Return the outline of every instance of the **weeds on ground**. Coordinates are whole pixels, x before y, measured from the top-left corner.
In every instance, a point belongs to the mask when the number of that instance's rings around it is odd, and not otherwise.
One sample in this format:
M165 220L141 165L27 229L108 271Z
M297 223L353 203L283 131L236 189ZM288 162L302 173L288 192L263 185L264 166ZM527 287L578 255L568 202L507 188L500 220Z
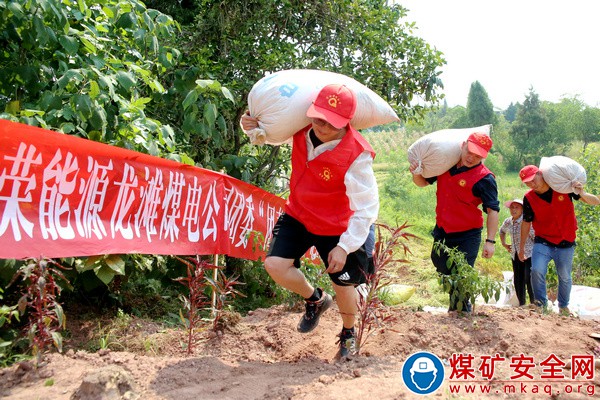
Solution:
M0 329L5 325L10 324L13 319L19 322L19 313L17 310L17 306L9 306L2 304L0 307ZM2 366L9 357L9 351L11 346L13 342L12 340L6 340L7 338L0 337L0 366ZM0 288L0 300L4 299L3 298L2 294L4 289Z
M111 324L102 327L101 323L98 323L98 331L100 335L97 345L99 349L126 350L122 343L120 343L121 338L130 326L132 317L120 309L118 309L116 318L112 320Z
M234 288L236 285L241 284L236 278L228 279L219 267L197 257L185 259L177 257L187 268L187 276L174 279L188 288L189 296L180 295L186 315L180 312L180 317L187 330L187 355L192 354L194 346L197 340L196 335L201 323L205 319L202 315L202 311L212 311L213 321L212 328L216 330L225 307L229 299L242 294ZM218 270L218 275L220 279L212 279L207 272L216 270ZM215 303L213 308L212 300L208 293L211 290L215 296Z
M416 238L416 236L406 231L409 226L406 222L399 227L393 228L384 224L377 224L377 239L375 244L374 265L374 271L366 276L367 280L365 287L359 287L358 314L358 320L356 338L356 352L359 353L361 348L366 344L370 336L378 330L384 330L387 324L393 320L388 307L384 305L379 296L381 290L391 283L388 270L397 263L404 263L408 260L401 258L397 258L400 252L406 255L410 251L406 243L410 238Z
M445 292L450 294L450 304L456 304L460 313L463 304L467 300L471 302L474 312L476 299L480 294L486 303L493 298L497 301L500 297L503 287L502 283L485 276L480 275L476 269L470 266L466 260L465 254L456 248L451 248L440 242L434 242L434 250L439 254L443 251L448 254L448 268L452 273L449 275L439 274L438 282L442 287ZM508 288L503 289L508 292Z
M18 310L21 315L28 311L28 319L25 328L30 350L35 358L35 366L39 365L42 355L50 346L54 345L58 351L62 352L62 336L60 332L66 327L66 318L61 305L57 302L57 298L61 291L61 287L57 284L57 280L61 280L69 286L69 282L61 270L68 269L51 260L45 259L33 259L24 264L17 272L11 283L15 282L20 277L25 284L24 293L18 301Z

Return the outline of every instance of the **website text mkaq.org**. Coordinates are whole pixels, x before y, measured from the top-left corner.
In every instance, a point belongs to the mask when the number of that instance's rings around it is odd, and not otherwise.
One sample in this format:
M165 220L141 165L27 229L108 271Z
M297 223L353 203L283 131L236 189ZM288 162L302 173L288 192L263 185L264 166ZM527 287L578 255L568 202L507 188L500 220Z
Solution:
M581 394L590 396L594 396L596 392L596 388L593 382L577 382L573 381L557 382L550 383L546 382L536 382L498 381L494 381L493 385L489 382L481 383L450 382L448 387L451 394L470 394L538 394L550 396L555 396L567 394Z
M484 355L477 357L471 354L458 354L454 353L448 360L452 370L449 379L449 389L452 394L540 394L554 396L565 394L581 394L591 396L596 395L596 387L594 383L595 371L595 356L590 354L571 355L570 359L565 360L553 353L536 361L533 356L518 354L506 359L498 354L490 355ZM496 366L509 366L508 379L498 379Z

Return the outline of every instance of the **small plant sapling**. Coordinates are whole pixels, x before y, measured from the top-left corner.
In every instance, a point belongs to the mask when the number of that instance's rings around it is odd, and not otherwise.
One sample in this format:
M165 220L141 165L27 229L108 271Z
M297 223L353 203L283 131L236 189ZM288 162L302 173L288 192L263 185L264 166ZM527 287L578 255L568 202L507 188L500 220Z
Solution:
M11 283L16 281L20 277L24 283L24 292L18 303L19 313L28 315L25 330L29 343L30 350L35 358L36 365L40 364L42 355L50 346L54 345L58 351L62 352L62 338L61 331L66 327L66 316L57 300L62 288L57 284L57 280L61 280L68 286L69 282L61 270L68 270L56 262L48 259L32 259L25 263L17 272Z
M366 276L366 285L359 287L358 318L356 337L356 352L359 353L361 349L367 342L370 336L378 330L386 329L386 324L392 321L392 317L388 307L382 302L379 296L383 289L391 283L389 273L391 267L407 261L402 258L397 258L400 251L404 254L411 253L406 243L411 238L416 238L416 236L406 231L409 226L406 222L399 227L393 228L384 224L377 224L377 239L375 244L374 265L374 270Z

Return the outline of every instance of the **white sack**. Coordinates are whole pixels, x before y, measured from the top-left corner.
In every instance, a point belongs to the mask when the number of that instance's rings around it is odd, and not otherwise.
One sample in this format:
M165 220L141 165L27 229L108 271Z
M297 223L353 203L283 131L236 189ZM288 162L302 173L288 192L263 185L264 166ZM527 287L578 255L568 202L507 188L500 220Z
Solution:
M479 132L490 135L493 126L488 124L478 127L459 129L446 129L433 132L421 137L408 148L408 160L410 164L417 162L420 166L413 172L427 178L438 176L446 172L460 160L461 152L461 146L468 138L471 133Z
M553 190L560 193L569 193L574 192L573 188L573 184L577 182L584 184L587 182L587 177L585 169L577 162L565 156L553 156L551 157L542 157L540 162L539 169L542 173L544 179Z
M249 93L248 100L249 112L251 116L259 119L259 128L245 132L253 144L270 144L277 145L291 141L292 135L310 123L310 119L306 117L306 112L314 99L323 87L329 84L344 84L355 92L357 103L355 115L351 122L352 126L357 129L363 129L400 120L398 116L388 103L373 91L357 81L347 76L327 71L304 69L293 69L280 71L264 77L255 84Z

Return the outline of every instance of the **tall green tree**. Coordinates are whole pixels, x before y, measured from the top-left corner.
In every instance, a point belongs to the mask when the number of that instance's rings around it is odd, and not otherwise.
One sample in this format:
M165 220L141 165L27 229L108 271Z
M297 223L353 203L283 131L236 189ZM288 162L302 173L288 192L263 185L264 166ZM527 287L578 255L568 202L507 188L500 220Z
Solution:
M514 145L518 160L521 165L530 164L537 164L542 156L548 156L553 155L556 146L555 143L549 140L546 134L546 130L548 126L548 118L534 89L530 88L529 93L526 97L522 107L520 108L515 121L510 128L510 136Z
M469 126L480 126L488 124L495 124L496 120L496 116L494 112L492 103L485 89L480 82L476 81L471 84L468 96L467 107L467 117Z
M518 110L520 104L518 103L515 104L511 102L510 104L504 112L504 116L506 120L507 121L511 123L515 121Z

